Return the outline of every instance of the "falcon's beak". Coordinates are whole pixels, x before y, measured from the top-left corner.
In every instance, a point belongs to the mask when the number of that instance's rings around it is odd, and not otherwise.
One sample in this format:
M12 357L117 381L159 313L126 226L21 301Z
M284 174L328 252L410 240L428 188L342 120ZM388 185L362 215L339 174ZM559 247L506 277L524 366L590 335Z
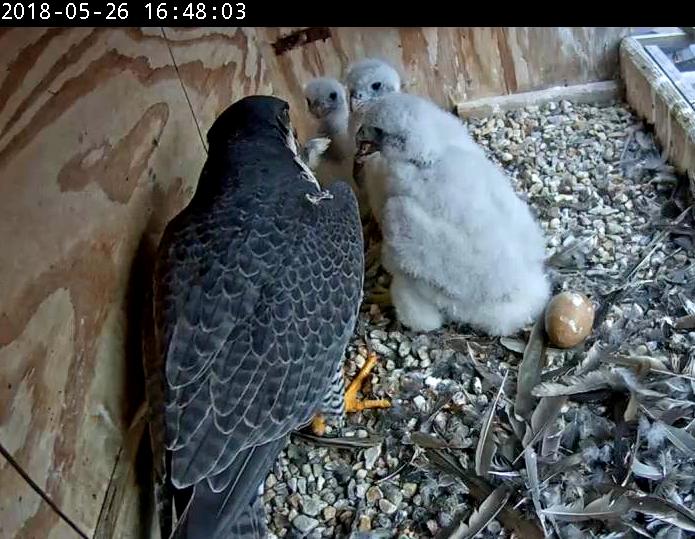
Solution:
M366 126L360 126L356 135L356 148L355 160L360 162L370 155L381 150L381 144L382 134L380 130L376 130Z
M372 131L361 126L356 136L356 145L357 147L354 159L353 170L353 177L359 187L363 180L361 172L367 157L377 152L381 149L378 143L371 134Z
M359 109L363 106L364 102L361 95L352 93L350 96L349 104L350 112L354 112Z

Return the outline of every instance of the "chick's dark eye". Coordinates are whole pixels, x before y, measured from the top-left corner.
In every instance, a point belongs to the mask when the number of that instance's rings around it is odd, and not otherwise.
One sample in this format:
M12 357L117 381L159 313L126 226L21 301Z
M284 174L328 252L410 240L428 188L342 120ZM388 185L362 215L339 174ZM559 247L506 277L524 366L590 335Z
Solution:
M380 83L382 82L374 82L371 86L372 89L376 91L380 89L382 84Z
M380 137L383 136L384 132L382 128L376 127L374 129L374 133L378 136Z
M337 98L337 93L335 92L331 92L329 96L331 100L336 100Z

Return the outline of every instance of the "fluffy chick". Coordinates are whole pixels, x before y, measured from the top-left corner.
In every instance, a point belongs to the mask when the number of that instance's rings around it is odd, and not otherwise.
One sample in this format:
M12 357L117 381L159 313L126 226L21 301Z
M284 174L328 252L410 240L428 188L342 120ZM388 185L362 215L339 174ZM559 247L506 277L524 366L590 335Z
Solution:
M354 153L354 143L348 139L348 127L349 113L347 95L345 87L336 79L323 77L314 79L305 85L304 90L307 106L311 115L318 122L316 137L330 139L331 143L324 155L326 159L335 162L351 159Z
M511 335L541 314L550 294L550 285L544 270L545 242L540 228L526 204L517 196L504 173L472 142L462 122L427 100L412 95L395 93L374 101L366 111L357 135L358 155L380 152L385 171L386 184L381 226L384 239L382 246L382 264L393 276L390 293L398 318L405 325L417 331L432 331L451 321L468 324L491 335Z
M354 144L355 136L359 128L365 107L375 99L393 93L401 91L401 78L397 71L389 64L379 59L369 58L357 62L351 65L348 70L345 81L349 95L350 112L348 130L348 138ZM364 189L369 206L376 222L380 223L384 194L384 167L379 155L373 155L355 162L353 175L359 186ZM353 156L356 151L353 146Z
M358 61L350 66L346 75L345 80L350 99L350 112L355 112L364 104L376 98L392 93L401 91L401 78L397 71L389 64L379 59L369 58Z
M355 148L354 137L350 139L348 133L349 110L346 89L337 79L322 77L311 80L305 85L304 92L308 109L313 118L317 121L317 128L314 137L305 144L303 157L324 187L329 185L338 179L348 182L357 196L361 214L365 217L369 210L369 203L365 192L358 187L353 178L353 164Z

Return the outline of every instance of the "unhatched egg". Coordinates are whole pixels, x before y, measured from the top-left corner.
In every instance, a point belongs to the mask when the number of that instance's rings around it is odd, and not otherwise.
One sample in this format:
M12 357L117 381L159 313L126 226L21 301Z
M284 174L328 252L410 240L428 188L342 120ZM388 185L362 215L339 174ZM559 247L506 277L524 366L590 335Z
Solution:
M562 292L551 299L546 308L545 317L546 332L551 343L560 348L570 348L576 346L586 338L591 331L594 319L594 307L590 300L582 294L575 292Z

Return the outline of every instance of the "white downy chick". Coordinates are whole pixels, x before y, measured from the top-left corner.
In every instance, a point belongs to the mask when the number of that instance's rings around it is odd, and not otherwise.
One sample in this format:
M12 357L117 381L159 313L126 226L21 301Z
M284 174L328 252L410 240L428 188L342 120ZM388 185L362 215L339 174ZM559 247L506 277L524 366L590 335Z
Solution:
M550 284L544 270L545 242L540 228L527 205L517 196L504 172L487 158L481 148L475 145L461 122L426 99L395 92L374 101L366 111L356 138L359 156L380 151L387 186L381 222L383 236L382 263L393 276L391 295L399 320L412 329L420 331L436 330L449 321L464 323L493 335L511 335L529 323L541 313L550 295Z
M365 107L373 100L388 94L401 91L401 78L397 71L389 64L379 59L369 58L358 61L349 67L345 80L349 97L350 112L348 130L348 137L353 146L351 154L355 153L354 141ZM383 168L379 154L368 157L355 163L353 175L359 187L365 191L369 206L377 223L379 223L383 204L384 183Z
M361 213L365 214L368 210L368 203L365 193L358 187L353 178L354 140L350 140L348 134L349 109L346 89L337 79L322 77L311 80L304 86L304 93L309 111L317 123L316 133L304 146L303 156L308 165L314 172L322 186L326 187L337 179L342 179L350 184L358 199Z

